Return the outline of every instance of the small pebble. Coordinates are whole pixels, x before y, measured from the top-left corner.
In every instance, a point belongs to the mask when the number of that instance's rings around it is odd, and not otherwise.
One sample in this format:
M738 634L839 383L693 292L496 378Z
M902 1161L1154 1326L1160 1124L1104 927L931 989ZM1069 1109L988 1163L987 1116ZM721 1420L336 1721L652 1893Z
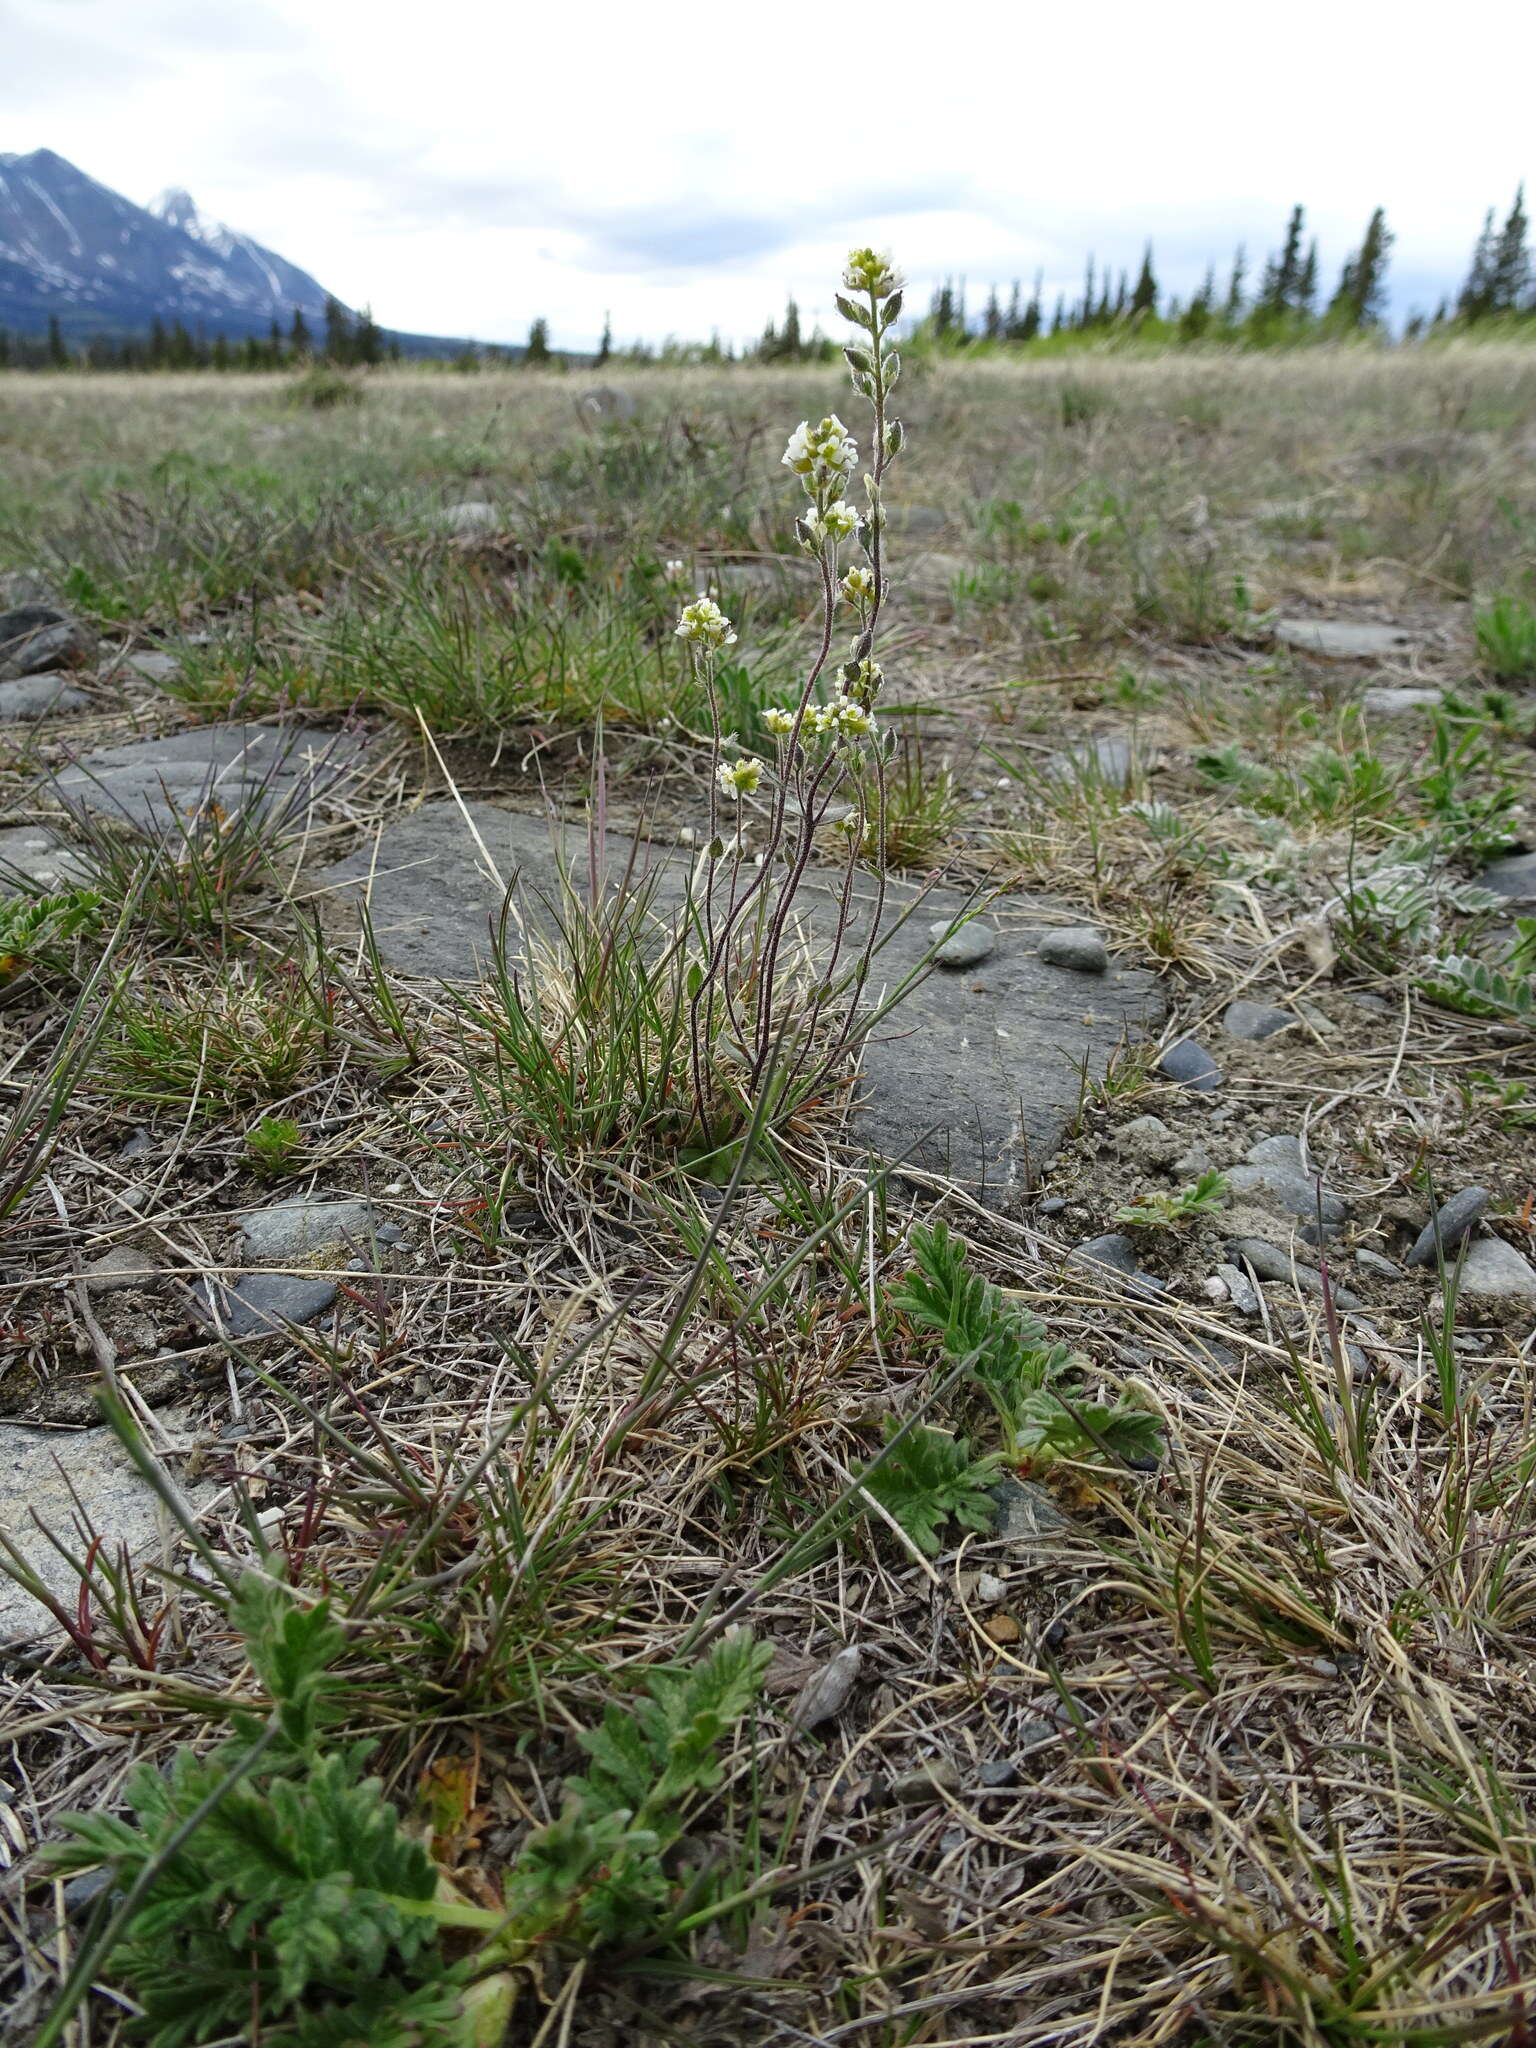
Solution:
M1088 1240L1074 1247L1068 1256L1068 1264L1104 1267L1128 1275L1137 1274L1139 1267L1137 1253L1130 1239L1121 1233L1107 1233Z
M942 1794L959 1792L961 1781L960 1771L950 1759L939 1759L918 1769L900 1775L891 1782L890 1795L895 1803L903 1805L924 1805L936 1802Z
M1101 975L1109 970L1109 956L1103 939L1097 931L1084 927L1048 932L1042 937L1037 948L1039 959L1045 964L1082 973Z
M1487 1189L1472 1185L1449 1199L1423 1229L1407 1256L1407 1264L1411 1267L1432 1264L1436 1259L1438 1243L1442 1255L1452 1254L1487 1210L1491 1197Z
M1167 1078L1197 1092L1209 1093L1221 1085L1222 1072L1206 1049L1195 1041L1186 1039L1168 1048L1158 1060L1158 1070Z
M975 1588L977 1600L987 1605L995 1605L1005 1597L1007 1589L1005 1582L993 1574L983 1572L978 1575Z
M1242 1040L1257 1042L1265 1040L1293 1026L1296 1020L1290 1012L1276 1006L1239 1000L1229 1005L1222 1018L1222 1026L1229 1036Z
M1366 1270L1391 1279L1402 1279L1401 1270L1393 1261L1369 1249L1360 1249L1355 1255L1357 1264Z
M1053 1196L1042 1200L1039 1205L1039 1213L1044 1216L1053 1216L1062 1213L1068 1205L1065 1197Z
M1020 1781L1020 1774L1016 1765L1006 1759L990 1759L981 1763L978 1769L978 1779L983 1786L994 1789L1016 1786Z
M930 925L930 936L941 941L933 956L936 964L952 970L962 970L979 965L990 957L996 947L996 933L978 920L974 919L951 933L952 920L936 922Z
M1215 1278L1220 1280L1234 1308L1242 1315L1255 1316L1260 1312L1261 1303L1258 1291L1246 1274L1237 1265L1221 1264L1216 1269Z

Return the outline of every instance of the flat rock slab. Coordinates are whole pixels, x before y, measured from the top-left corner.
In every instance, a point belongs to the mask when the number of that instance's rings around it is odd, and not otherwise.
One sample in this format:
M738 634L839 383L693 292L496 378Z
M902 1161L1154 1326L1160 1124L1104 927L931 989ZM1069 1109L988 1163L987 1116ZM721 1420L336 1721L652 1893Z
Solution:
M864 1049L862 1094L853 1134L880 1156L955 1176L995 1205L1007 1200L1052 1152L1079 1104L1083 1071L1097 1077L1120 1045L1160 1022L1164 1006L1157 978L1145 970L1117 968L1090 980L1037 959L1033 931L1013 926L1008 898L989 906L988 921L1000 924L996 948L972 973L930 973L876 1029ZM490 959L489 931L502 897L456 805L438 803L385 827L378 840L318 877L336 902L349 884L366 887L377 941L386 963L398 972L451 982L475 979ZM543 923L541 905L557 899L559 870L551 821L491 806L473 806L470 816L494 863L510 884L516 875L526 917ZM867 989L871 998L900 985L929 952L933 920L961 917L970 900L952 890L919 891L895 882L887 889L882 945ZM832 928L836 880L813 870L796 903L810 940ZM658 878L655 906L670 912L681 902L687 874L675 849L642 848ZM586 874L585 832L568 828L565 857L578 884ZM874 882L864 877L853 937L873 907ZM609 871L622 872L628 842L610 832Z
M85 880L87 872L86 864L44 827L19 826L0 830L0 895L16 894L18 878L48 891L62 890Z
M1309 654L1337 660L1382 660L1401 654L1414 646L1417 636L1401 626L1369 622L1283 617L1274 622L1274 638L1281 644Z
M1479 885L1510 900L1512 906L1521 909L1536 905L1536 850L1499 859L1486 867L1478 878Z
M91 699L60 674L49 673L25 676L0 684L0 721L30 721L90 709Z
M78 1577L43 1534L37 1523L53 1530L77 1557L83 1554L87 1541L78 1530L82 1512L114 1560L124 1544L134 1558L159 1557L175 1539L175 1528L154 1491L142 1479L110 1429L101 1426L76 1433L44 1431L0 1423L0 1526L48 1588L73 1614L78 1600ZM0 1643L58 1628L45 1606L0 1574Z
M358 736L329 734L298 726L224 724L186 730L94 752L51 777L51 792L67 805L117 819L157 836L216 807L223 816L258 808L275 827L298 819L317 795L340 782L355 769L365 744Z

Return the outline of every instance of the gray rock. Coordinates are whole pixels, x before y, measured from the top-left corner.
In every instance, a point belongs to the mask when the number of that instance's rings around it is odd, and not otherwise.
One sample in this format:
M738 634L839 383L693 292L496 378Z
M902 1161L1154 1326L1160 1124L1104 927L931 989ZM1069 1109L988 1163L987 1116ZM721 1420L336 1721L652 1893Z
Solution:
M941 941L934 953L935 964L951 970L963 970L980 965L993 954L996 944L996 934L979 920L973 919L947 937L951 927L948 922L940 921L930 925L930 936Z
M1079 1267L1104 1268L1126 1275L1136 1275L1139 1271L1139 1261L1132 1240L1120 1233L1106 1233L1074 1246L1068 1255L1068 1263Z
M1187 1181L1196 1179L1201 1175L1214 1169L1215 1162L1211 1154L1201 1147L1195 1146L1184 1151L1172 1162L1172 1170L1175 1175Z
M1432 688L1400 688L1376 687L1365 690L1361 699L1362 709L1367 713L1390 718L1413 715L1436 708L1443 702L1443 692Z
M1182 1140L1162 1119L1150 1114L1144 1114L1127 1123L1114 1136L1115 1148L1125 1156L1153 1169L1169 1165L1180 1150Z
M316 1276L260 1272L247 1274L231 1285L210 1282L206 1299L211 1319L221 1324L232 1337L272 1334L287 1325L305 1325L323 1312L336 1299L336 1282Z
M1367 1248L1362 1248L1355 1252L1356 1263L1365 1270L1390 1279L1399 1280L1403 1277L1401 1270L1393 1261Z
M607 385L599 385L582 392L577 399L578 412L587 420L606 425L627 423L635 417L638 403L630 393Z
M1065 1197L1054 1196L1043 1199L1039 1204L1039 1213L1043 1216L1052 1216L1062 1213L1068 1205Z
M52 832L40 827L21 826L0 831L0 892L13 893L10 880L19 877L45 890L63 889L84 881L88 872L86 864L80 857L61 844Z
M1296 1020L1291 1012L1277 1006L1243 1000L1238 1000L1229 1005L1222 1018L1222 1027L1230 1037L1247 1041L1263 1041L1293 1026Z
M1327 659L1350 660L1371 660L1389 658L1413 646L1415 636L1404 628L1372 622L1357 622L1283 617L1274 622L1274 638L1282 644Z
M0 573L0 611L27 605L52 605L57 595L49 579L38 571L27 569L16 569Z
M1482 1300L1536 1302L1536 1268L1505 1240L1490 1236L1478 1240L1469 1246L1462 1265L1461 1292L1469 1297Z
M1167 1078L1196 1092L1211 1092L1220 1086L1223 1077L1221 1070L1206 1049L1195 1041L1187 1039L1178 1042L1166 1050L1158 1060L1158 1070Z
M1119 735L1106 735L1050 756L1042 772L1053 779L1107 784L1122 788L1128 783L1137 764L1134 749L1130 741Z
M47 603L26 603L0 613L0 682L26 677L51 669L85 667L95 660L98 644L94 631Z
M1096 983L1090 998L1022 946L1002 946L989 962L983 989L936 972L919 981L865 1044L853 1136L876 1154L960 1179L978 1198L998 1206L1021 1198L1039 1161L1051 1157L1080 1104L1082 1063L1098 1075L1127 1034L1134 1036L1160 1015L1161 995L1154 975L1119 968ZM473 978L489 960L489 929L502 898L456 806L443 802L387 824L377 841L317 877L328 911L343 903L349 886L366 887L381 954L394 972L450 981ZM481 804L470 815L501 875L518 875L525 921L548 930L547 902L559 900L558 862L549 820ZM891 882L885 890L884 937L867 994L871 1002L920 970L936 916L951 925L972 905L969 896ZM810 944L823 945L834 924L838 888L836 875L815 868L795 901ZM640 866L655 878L657 915L679 911L684 898L688 855L651 843ZM851 964L875 901L874 887L860 879L846 964ZM585 832L572 830L563 851L578 885L586 873ZM629 852L627 836L610 829L609 866L621 867Z
M858 1645L847 1645L842 1648L815 1673L800 1690L789 1712L790 1725L804 1729L813 1728L836 1716L846 1704L862 1670L862 1651Z
M182 664L176 657L160 650L144 650L126 654L118 664L118 670L127 669L145 680L157 685L162 685L180 676Z
M1296 1263L1290 1253L1266 1240L1258 1238L1240 1238L1232 1241L1228 1247L1232 1255L1245 1261L1259 1279L1291 1282L1297 1269Z
M1233 1196L1246 1198L1315 1227L1320 1213L1325 1230L1332 1230L1347 1220L1348 1208L1342 1198L1310 1178L1281 1165L1266 1163L1239 1165L1228 1170L1228 1186Z
M1009 1476L991 1490L996 1507L993 1535L1008 1543L1036 1547L1054 1538L1068 1527L1068 1522L1048 1492L1040 1486Z
M1222 1263L1215 1268L1215 1277L1223 1283L1232 1306L1241 1314L1247 1316L1258 1315L1261 1306L1258 1291L1246 1274L1238 1266Z
M1497 860L1485 868L1478 878L1479 885L1510 900L1513 906L1536 907L1536 850Z
M440 532L457 537L473 537L496 533L502 530L503 520L501 512L495 505L485 501L464 501L441 508L433 522Z
M77 1576L44 1537L37 1522L56 1531L77 1555L84 1547L76 1526L82 1512L113 1556L123 1544L137 1560L170 1555L176 1531L153 1489L143 1480L109 1428L97 1427L75 1434L41 1431L0 1423L0 1526L55 1597L73 1612L79 1593ZM0 1641L57 1628L45 1608L8 1578L0 1574ZM210 1488L186 1488L189 1504L195 1507L209 1497Z
M89 709L92 701L85 693L68 684L63 676L58 674L27 675L0 684L0 721L32 721Z
M979 1764L977 1776L981 1785L989 1789L1003 1789L1020 1784L1020 1774L1016 1764L1006 1759L988 1759Z
M1039 942L1037 950L1039 959L1047 965L1086 974L1101 975L1109 971L1109 956L1103 939L1097 931L1085 927L1047 932Z
M1437 1242L1443 1255L1452 1255L1487 1210L1491 1197L1488 1190L1478 1186L1472 1186L1461 1191L1448 1200L1420 1233L1407 1256L1406 1263L1411 1267L1433 1264L1437 1256Z
M134 1245L125 1244L114 1247L85 1268L85 1284L90 1293L106 1293L142 1285L155 1273L162 1262L153 1255Z
M1255 1165L1274 1166L1293 1175L1305 1176L1310 1170L1300 1137L1295 1134L1283 1133L1262 1137L1252 1144L1245 1156L1248 1162Z
M960 1789L961 1776L957 1766L950 1759L940 1759L899 1775L891 1782L890 1797L896 1804L914 1806L936 1803L945 1793L954 1794Z
M336 1266L367 1250L375 1236L387 1242L399 1239L398 1227L379 1221L372 1206L364 1200L295 1199L247 1213L241 1221L242 1257L255 1264L274 1265L292 1262Z
M365 743L357 736L325 734L297 725L228 724L197 728L94 752L51 778L51 791L66 805L121 819L144 831L166 835L216 803L224 816L240 810L258 810L274 830L299 828L319 794L339 784L358 764Z

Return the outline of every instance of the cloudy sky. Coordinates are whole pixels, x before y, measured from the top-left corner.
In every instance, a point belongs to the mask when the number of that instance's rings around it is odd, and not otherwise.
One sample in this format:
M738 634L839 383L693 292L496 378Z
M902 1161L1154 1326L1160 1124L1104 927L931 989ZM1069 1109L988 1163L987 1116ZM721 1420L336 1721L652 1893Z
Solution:
M990 283L1045 272L1047 294L1076 286L1085 253L1133 268L1149 235L1164 284L1186 292L1242 239L1256 260L1278 241L1290 203L1303 200L1321 243L1325 284L1379 202L1397 233L1393 282L1397 308L1429 304L1459 279L1483 211L1536 169L1530 114L1536 11L1516 0L1463 0L1452 17L1412 0L1296 0L1285 10L1226 1L886 0L880 8L612 0L39 0L0 0L1 150L50 148L140 202L173 183L395 328L517 341L542 314L559 344L588 345L611 309L617 338L755 334L792 290L809 312L829 309L829 281L851 239L889 246L920 288L952 272L978 305Z

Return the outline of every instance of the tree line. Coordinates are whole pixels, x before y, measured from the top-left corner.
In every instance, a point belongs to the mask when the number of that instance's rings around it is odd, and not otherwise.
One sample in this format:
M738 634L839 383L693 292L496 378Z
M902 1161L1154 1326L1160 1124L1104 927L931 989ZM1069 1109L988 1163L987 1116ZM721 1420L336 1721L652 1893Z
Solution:
M1150 241L1137 271L1101 269L1090 254L1079 295L1058 294L1047 312L1040 277L1027 297L1018 281L1006 297L993 285L978 316L968 312L965 284L949 278L935 289L912 339L942 351L979 345L1060 347L1121 337L1176 344L1211 342L1267 347L1385 333L1388 269L1394 238L1382 208L1375 208L1357 246L1346 258L1331 292L1324 294L1317 241L1308 234L1304 207L1297 203L1290 212L1281 243L1250 281L1246 250L1240 246L1220 283L1214 264L1188 299L1162 292ZM265 371L322 362L344 369L401 360L400 342L384 334L367 308L355 315L328 297L317 334L296 307L286 327L274 319L267 335L235 339L191 333L183 323L153 320L147 335L96 338L71 345L53 317L43 337L0 334L0 368ZM836 359L837 345L813 326L808 333L792 296L781 321L770 320L757 342L738 350L715 333L707 343L677 340L616 347L607 317L596 354L560 351L552 344L548 320L534 319L523 349L466 345L451 366L464 372L519 359L526 367L759 363L822 363ZM1460 289L1429 313L1415 311L1404 325L1405 340L1482 331L1536 337L1536 282L1522 185L1502 222L1488 209Z

